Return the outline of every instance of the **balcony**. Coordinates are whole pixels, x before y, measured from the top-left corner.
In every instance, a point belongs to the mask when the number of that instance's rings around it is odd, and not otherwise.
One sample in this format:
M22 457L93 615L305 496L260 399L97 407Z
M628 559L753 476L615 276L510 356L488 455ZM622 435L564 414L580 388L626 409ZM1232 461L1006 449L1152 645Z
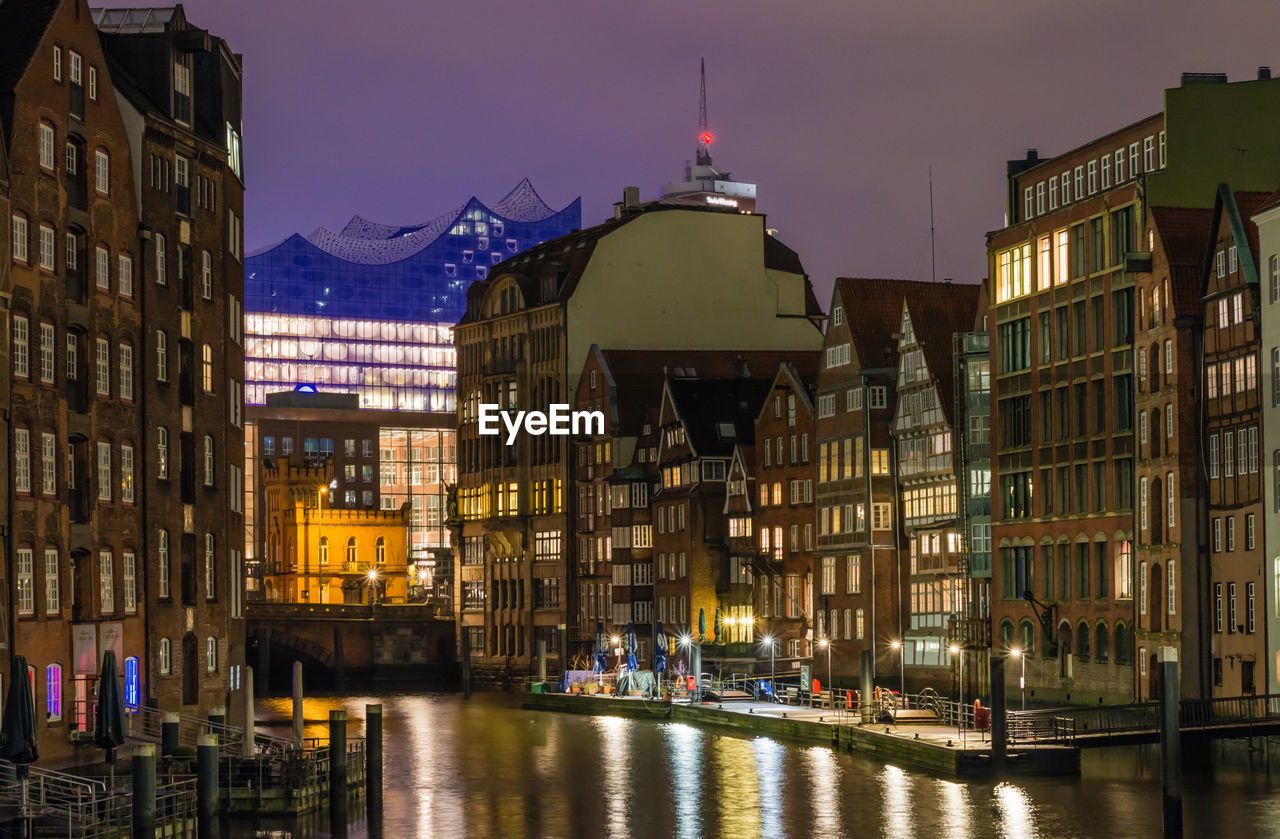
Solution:
M952 618L948 620L947 632L948 642L957 644L966 649L984 648L990 648L992 640L991 621L987 618Z

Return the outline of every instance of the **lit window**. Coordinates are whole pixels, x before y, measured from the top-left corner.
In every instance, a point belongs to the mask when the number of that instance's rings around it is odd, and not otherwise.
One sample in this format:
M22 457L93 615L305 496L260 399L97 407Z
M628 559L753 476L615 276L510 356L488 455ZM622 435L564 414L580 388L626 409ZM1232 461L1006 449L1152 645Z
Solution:
M202 344L202 386L205 393L213 393L213 356L211 344Z
M205 487L210 487L214 486L214 441L212 436L205 435L203 439L203 460L204 466L203 483Z
M109 194L110 186L110 159L108 154L101 150L95 150L95 185L97 192L105 195Z
M62 716L62 667L58 664L49 664L46 669L46 698L47 720L52 721L60 720Z
M160 674L166 676L171 674L171 643L170 639L166 637L162 637L159 642L157 650L157 668Z
M217 672L218 666L218 646L216 637L211 636L206 639L206 666L207 672L212 673Z

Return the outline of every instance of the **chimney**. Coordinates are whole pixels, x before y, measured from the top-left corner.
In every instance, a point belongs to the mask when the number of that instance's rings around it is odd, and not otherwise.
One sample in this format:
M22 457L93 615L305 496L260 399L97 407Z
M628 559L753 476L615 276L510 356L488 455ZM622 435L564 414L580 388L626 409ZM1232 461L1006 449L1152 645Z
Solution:
M1210 84L1224 84L1228 83L1228 76L1224 73L1203 73L1185 72L1181 74L1180 87L1186 87L1191 85Z
M624 187L623 194L623 203L624 209L633 209L639 206L639 188L634 186Z
M1033 163L1038 162L1038 150L1034 148L1027 149L1026 160L1029 163Z
M1258 67L1257 76L1257 80L1267 80L1271 79L1271 67L1263 65Z

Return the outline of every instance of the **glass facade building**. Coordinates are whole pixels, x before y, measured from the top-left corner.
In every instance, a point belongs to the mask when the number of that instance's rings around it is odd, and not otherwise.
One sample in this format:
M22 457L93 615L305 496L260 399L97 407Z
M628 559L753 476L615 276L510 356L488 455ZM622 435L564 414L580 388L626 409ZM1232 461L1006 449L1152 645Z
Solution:
M452 331L465 309L467 287L475 280L484 279L492 266L532 246L581 228L581 198L556 211L546 205L527 179L491 207L475 198L431 221L411 226L385 225L356 216L338 233L322 228L305 237L297 234L245 258L246 403L264 405L266 394L311 384L319 392L356 393L362 408L453 413L455 409L456 366Z

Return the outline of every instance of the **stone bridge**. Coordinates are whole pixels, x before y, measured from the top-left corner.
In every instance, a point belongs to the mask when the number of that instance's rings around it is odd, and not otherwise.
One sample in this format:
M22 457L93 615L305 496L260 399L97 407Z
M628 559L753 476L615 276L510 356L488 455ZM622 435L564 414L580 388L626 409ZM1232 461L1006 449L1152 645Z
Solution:
M245 604L246 630L250 662L255 668L255 687L261 695L289 690L293 661L302 661L307 682L336 686L360 682L414 684L437 688L453 687L456 682L457 662L454 617L429 604L350 605L251 602Z

